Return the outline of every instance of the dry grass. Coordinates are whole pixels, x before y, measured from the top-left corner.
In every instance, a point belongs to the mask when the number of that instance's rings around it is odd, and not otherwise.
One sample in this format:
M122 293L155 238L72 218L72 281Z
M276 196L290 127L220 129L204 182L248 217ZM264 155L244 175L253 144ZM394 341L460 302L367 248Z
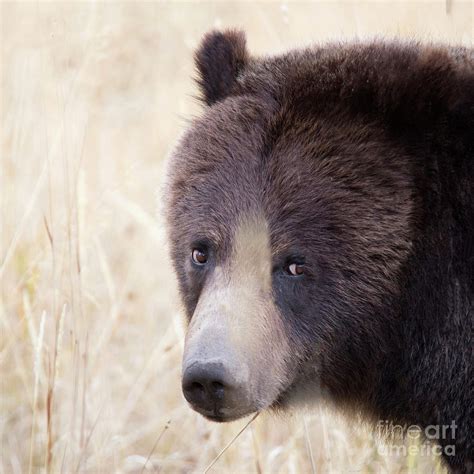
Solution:
M191 54L203 32L214 26L239 25L247 30L251 49L258 53L274 52L316 40L380 34L430 38L473 44L472 3L432 2L229 3L2 3L1 57L1 206L0 401L1 472L202 472L245 424L245 420L224 426L210 425L188 408L181 397L179 377L183 334L175 284L167 257L161 220L156 217L156 199L163 173L163 161L189 117L200 112L193 95ZM319 408L310 414L294 414L283 420L261 414L228 448L209 472L392 472L433 470L435 465L429 458L380 457L371 437Z

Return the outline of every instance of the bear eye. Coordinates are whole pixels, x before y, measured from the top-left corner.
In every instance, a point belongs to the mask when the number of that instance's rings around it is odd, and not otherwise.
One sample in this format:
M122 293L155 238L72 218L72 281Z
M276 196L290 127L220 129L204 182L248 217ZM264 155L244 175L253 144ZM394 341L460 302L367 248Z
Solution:
M195 264L199 265L203 265L207 263L208 257L206 252L201 249L193 249L192 254L192 259Z
M292 276L299 276L304 274L304 265L302 264L296 263L292 263L287 266L287 273L288 273Z

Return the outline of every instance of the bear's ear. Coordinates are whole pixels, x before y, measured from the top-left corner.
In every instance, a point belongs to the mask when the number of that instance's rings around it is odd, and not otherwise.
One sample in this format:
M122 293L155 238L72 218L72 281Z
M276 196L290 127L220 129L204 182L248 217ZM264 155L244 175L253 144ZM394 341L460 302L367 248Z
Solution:
M200 46L195 54L195 63L198 73L197 82L201 90L202 99L207 105L211 105L223 99L229 95L236 82L238 75L245 67L248 61L248 56L246 48L246 40L244 32L233 30L228 30L223 32L213 31L205 35Z

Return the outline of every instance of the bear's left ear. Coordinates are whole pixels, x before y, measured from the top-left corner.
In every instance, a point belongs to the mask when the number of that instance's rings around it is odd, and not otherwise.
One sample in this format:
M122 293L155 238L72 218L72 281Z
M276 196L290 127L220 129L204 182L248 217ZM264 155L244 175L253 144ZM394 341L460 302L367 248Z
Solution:
M238 75L245 67L248 61L248 56L246 48L246 40L244 32L235 30L228 30L223 32L215 31L209 33L204 36L200 46L195 54L195 62L198 73L197 81L200 87L203 101L209 106L223 99L229 95L236 82Z

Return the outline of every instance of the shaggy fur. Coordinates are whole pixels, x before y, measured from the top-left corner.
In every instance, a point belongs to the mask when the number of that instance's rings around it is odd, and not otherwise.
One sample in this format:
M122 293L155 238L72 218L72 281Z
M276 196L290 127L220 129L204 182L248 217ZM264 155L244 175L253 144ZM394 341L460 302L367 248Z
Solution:
M323 393L341 406L356 409L369 418L424 426L457 424L455 439L441 439L440 444L456 444L456 455L444 457L452 471L470 472L474 471L473 346L474 294L474 53L471 49L396 43L334 44L261 59L248 56L242 32L208 33L196 55L202 99L208 106L203 116L193 122L172 157L167 193L167 216L173 259L189 320L213 270L212 264L198 273L189 265L191 249L196 242L204 242L213 252L214 263L229 260L238 216L258 212L266 217L271 237L273 298L292 353L285 354L288 367L286 375L279 375L282 389L272 408L283 408L303 394ZM305 273L302 278L290 278L281 270L290 258L304 259Z

